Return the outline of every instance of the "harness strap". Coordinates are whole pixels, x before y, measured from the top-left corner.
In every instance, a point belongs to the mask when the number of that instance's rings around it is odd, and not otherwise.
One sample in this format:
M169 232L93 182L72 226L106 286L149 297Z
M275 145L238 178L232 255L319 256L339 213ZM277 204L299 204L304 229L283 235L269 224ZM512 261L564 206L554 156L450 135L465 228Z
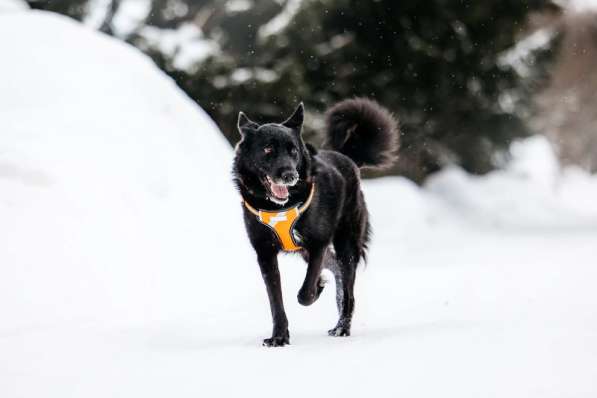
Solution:
M298 209L300 215L301 214L305 212L303 211L306 211L310 205L312 201L314 195L315 189L315 183L312 183L311 185L311 189L308 197L304 204Z
M243 198L243 203L247 209L248 210L253 214L258 217L260 212L253 207L245 200Z

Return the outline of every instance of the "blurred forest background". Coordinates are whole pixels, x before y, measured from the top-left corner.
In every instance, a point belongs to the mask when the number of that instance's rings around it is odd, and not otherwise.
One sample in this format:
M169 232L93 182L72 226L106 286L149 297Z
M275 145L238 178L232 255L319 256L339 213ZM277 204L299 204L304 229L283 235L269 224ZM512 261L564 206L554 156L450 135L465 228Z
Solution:
M418 182L448 164L458 164L469 172L482 174L502 165L508 158L508 146L514 139L538 133L547 135L564 164L575 164L593 172L597 171L597 19L592 13L575 13L564 0L488 0L480 2L460 0L369 0L26 0L31 7L62 13L144 50L192 98L210 114L232 145L239 139L235 125L239 109L259 121L283 120L301 100L305 102L308 111L305 138L317 144L324 110L335 101L352 96L371 96L392 110L400 120L403 133L398 165L386 173L404 175Z

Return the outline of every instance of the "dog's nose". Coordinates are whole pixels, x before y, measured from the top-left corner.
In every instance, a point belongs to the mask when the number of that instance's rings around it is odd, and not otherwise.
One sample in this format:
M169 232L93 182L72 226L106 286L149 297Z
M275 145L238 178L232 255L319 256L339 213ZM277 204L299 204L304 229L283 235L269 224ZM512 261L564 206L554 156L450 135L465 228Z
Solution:
M281 178L285 184L289 184L294 182L298 178L298 174L294 171L288 170L290 171L283 171L281 174Z

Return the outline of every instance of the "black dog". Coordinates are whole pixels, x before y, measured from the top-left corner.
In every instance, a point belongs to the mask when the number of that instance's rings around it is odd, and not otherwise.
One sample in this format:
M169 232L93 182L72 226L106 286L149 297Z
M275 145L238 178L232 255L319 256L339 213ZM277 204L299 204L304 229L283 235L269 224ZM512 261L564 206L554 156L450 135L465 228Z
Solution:
M374 101L361 98L342 101L331 108L326 114L326 146L332 150L317 150L302 140L301 133L304 111L302 102L288 120L280 124L273 123L260 125L250 120L240 111L238 121L238 126L242 139L237 145L233 170L234 180L243 199L244 219L250 241L257 254L257 259L266 285L273 318L273 336L263 341L265 346L281 346L289 344L288 322L283 305L277 256L280 251L295 251L301 254L308 264L305 280L298 294L299 304L309 305L316 301L323 289L322 270L325 266L335 275L337 304L340 316L337 325L328 332L331 336L349 336L354 305L353 292L357 265L365 255L370 233L367 208L360 186L360 167L387 167L393 162L398 145L399 133L397 123L390 113Z

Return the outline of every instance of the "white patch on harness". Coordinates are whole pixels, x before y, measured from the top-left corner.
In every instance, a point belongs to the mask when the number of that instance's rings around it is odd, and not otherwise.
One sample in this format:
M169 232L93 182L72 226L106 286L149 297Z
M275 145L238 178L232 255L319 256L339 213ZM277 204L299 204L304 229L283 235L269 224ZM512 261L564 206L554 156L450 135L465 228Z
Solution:
M287 220L286 212L281 212L270 218L268 225L274 228L275 226L278 222L282 222Z

